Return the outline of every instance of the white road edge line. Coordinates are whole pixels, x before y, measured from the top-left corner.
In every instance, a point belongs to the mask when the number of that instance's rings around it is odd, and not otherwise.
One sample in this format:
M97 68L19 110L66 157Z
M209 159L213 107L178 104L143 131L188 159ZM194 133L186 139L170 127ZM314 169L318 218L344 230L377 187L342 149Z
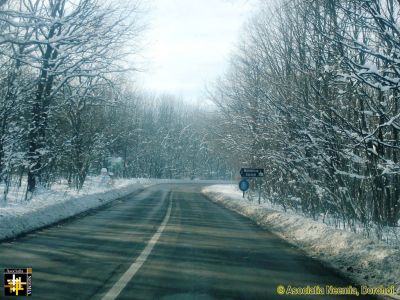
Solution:
M170 193L169 205L167 212L163 220L156 233L152 237L145 248L124 274L120 278L113 286L105 295L101 300L112 300L116 299L121 292L138 271L147 259L157 242L165 228L169 220L171 211L172 203L172 198Z

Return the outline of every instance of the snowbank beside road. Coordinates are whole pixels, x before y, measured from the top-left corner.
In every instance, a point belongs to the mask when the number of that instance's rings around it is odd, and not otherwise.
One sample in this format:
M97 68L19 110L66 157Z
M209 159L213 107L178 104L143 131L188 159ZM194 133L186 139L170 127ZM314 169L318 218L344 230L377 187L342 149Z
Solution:
M141 189L144 187L142 180L117 180L113 186L106 187L96 186L93 181L90 189L90 184L78 193L73 190L66 191L59 189L39 191L31 200L25 203L10 201L10 204L4 207L0 207L0 240L11 238L16 236L60 221L94 208L98 207L118 198L123 197Z
M270 230L289 242L300 248L310 255L338 270L358 283L372 287L395 285L398 290L398 296L392 296L396 299L400 299L400 251L381 242L367 239L354 233L335 229L323 224L301 216L277 211L261 206L242 198L242 193L233 185L214 185L204 188L202 192L212 200L253 220L263 228Z
M204 183L208 184L217 183L227 183L223 181L198 180L149 179L147 178L125 179L115 179L112 185L106 185L102 183L101 177L89 177L80 191L70 188L65 181L53 184L51 190L43 189L38 189L29 201L24 201L26 187L16 188L12 188L7 195L7 202L0 202L3 206L0 205L0 241L8 238L12 238L21 234L50 225L84 212L88 210L96 208L116 199L120 198L154 184L171 183ZM4 186L0 186L0 196L2 196L4 191Z

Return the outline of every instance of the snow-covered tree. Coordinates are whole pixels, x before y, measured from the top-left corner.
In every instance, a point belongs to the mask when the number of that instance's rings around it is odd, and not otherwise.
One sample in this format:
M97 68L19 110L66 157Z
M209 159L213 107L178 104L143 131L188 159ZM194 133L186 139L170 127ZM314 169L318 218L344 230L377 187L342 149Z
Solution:
M383 0L364 1L350 0L297 0L280 2L272 10L270 3L261 6L259 11L249 23L241 40L241 45L232 59L231 68L226 76L219 80L211 90L210 97L218 107L218 127L214 132L214 143L222 149L227 149L237 165L259 166L267 169L264 185L265 197L278 202L285 207L298 208L317 219L322 214L332 216L346 225L352 226L356 220L369 228L372 223L379 226L396 225L400 217L399 152L399 110L398 29L399 1Z

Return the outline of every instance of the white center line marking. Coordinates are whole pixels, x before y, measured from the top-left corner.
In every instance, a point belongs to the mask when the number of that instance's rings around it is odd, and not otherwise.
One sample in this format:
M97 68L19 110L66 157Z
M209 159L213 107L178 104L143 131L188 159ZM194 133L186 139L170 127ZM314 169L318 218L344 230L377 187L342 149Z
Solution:
M172 203L172 197L170 196L169 204L167 212L163 220L156 233L152 237L145 248L137 258L131 265L129 268L106 294L101 300L112 300L116 299L121 292L126 286L128 283L138 271L147 259L157 242L165 228L169 220L171 211Z

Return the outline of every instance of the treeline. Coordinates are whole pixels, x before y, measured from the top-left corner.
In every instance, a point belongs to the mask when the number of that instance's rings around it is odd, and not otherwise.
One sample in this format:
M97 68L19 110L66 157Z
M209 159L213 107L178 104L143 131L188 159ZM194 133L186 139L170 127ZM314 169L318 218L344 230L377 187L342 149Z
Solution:
M108 137L113 140L108 155L109 159L108 163L102 164L109 166L110 170L120 176L127 177L199 179L223 179L232 177L232 169L222 154L212 151L206 127L210 113L207 107L187 103L170 95L163 95L156 97L144 94L137 94L128 91L121 95L122 102L112 110L110 119L111 131Z
M104 138L102 129L105 125L101 119L108 105L113 105L113 74L123 71L122 62L131 52L127 53L125 49L136 46L141 27L138 21L139 9L136 3L131 3L126 7L113 7L110 3L94 0L19 0L7 1L0 6L0 179L6 186L5 195L13 174L26 175L28 196L40 185L48 185L53 179L53 175L62 164L69 169L68 161L74 160L74 167L81 185L88 163L80 156L85 147L91 147L93 151L100 148ZM87 136L89 142L84 141Z
M53 182L64 179L73 187L80 190L89 174L97 175L104 166L114 170L115 176L165 177L212 177L225 176L226 165L210 152L204 140L204 132L199 127L203 111L189 108L180 103L179 107L175 107L176 102L163 96L158 100L135 92L130 81L125 79L133 75L128 67L134 59L143 25L141 19L142 10L135 1L115 3L97 0L17 0L0 2L0 187L5 188L1 199L6 199L9 187L14 184L26 187L26 200L39 187L49 187Z
M227 149L231 157L245 166L265 167L264 197L287 208L299 210L315 218L328 217L353 228L361 224L368 230L372 227L397 226L400 216L400 105L399 93L400 75L400 41L399 2L392 0L294 0L290 1L276 1L276 5L264 4L249 23L232 61L229 72L215 84L209 95L218 107L219 121L215 135L221 149Z

